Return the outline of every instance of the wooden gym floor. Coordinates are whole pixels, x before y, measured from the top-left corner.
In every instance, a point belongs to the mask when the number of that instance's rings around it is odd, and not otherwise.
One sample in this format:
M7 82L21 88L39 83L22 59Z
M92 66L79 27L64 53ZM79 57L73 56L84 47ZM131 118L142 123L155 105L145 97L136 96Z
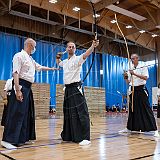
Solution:
M73 143L60 142L62 141L58 138L62 128L62 123L63 119L60 117L53 116L49 119L42 119L36 120L37 141L31 145L26 145L16 150L8 150L4 148L0 147L0 160L9 160L7 159L16 160L76 160L135 160L139 159L146 160L160 160L160 138L155 138L150 134L118 134L118 131L125 127L127 118L127 114L123 113L123 114L110 113L103 117L95 116L91 118L92 122L93 122L93 126L91 126L91 140L92 144L88 146L81 147L77 144ZM1 136L2 134L3 128L1 126L0 130ZM160 120L157 120L158 126L160 126Z

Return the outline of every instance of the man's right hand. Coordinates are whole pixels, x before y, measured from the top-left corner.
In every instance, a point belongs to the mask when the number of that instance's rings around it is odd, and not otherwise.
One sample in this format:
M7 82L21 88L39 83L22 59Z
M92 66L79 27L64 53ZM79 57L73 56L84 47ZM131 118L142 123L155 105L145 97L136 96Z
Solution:
M128 79L128 74L125 70L123 74L124 79Z
M21 91L22 90L17 90L16 92L16 96L17 100L22 102L23 100L23 95Z
M61 59L62 55L63 54L57 54L56 57L56 59Z
M3 100L4 105L7 105L8 101L7 102L7 97L4 97Z

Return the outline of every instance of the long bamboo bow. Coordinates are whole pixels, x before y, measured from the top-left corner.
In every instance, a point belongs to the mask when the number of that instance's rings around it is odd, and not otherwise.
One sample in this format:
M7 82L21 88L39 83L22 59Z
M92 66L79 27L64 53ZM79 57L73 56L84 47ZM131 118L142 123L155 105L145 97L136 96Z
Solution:
M128 66L130 70L131 68L131 62L130 55L127 42L126 38L120 27L118 23L117 16L115 13L115 18L116 24L125 42L126 50L127 50L128 60ZM134 103L133 105L134 100L133 102L134 96L134 85L133 76L131 73L131 78L132 88L132 92L131 90L132 94L132 106L131 107L133 113L133 109Z

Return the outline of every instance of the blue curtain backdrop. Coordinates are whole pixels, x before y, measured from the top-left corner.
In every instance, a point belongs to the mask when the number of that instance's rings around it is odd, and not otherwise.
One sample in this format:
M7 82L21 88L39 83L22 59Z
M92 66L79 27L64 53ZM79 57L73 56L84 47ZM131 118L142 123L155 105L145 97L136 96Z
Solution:
M157 85L157 68L156 64L152 64L154 65L150 65L148 68L149 74L149 79L147 80L147 84L146 85L149 92L149 100L151 105L152 103L152 87L156 87Z
M116 105L119 103L121 106L122 102L122 95L120 94L126 95L127 91L127 86L123 78L122 73L123 75L123 70L127 70L128 66L127 59L125 58L120 57L116 56L108 55L109 54L104 54L102 55L103 71L103 76L102 87L106 88L105 89L106 95L106 106L109 106Z
M123 70L127 70L128 66L126 58L119 57L106 54L102 54L103 79L101 81L100 70L100 55L96 53L93 66L87 78L84 83L85 87L86 86L100 87L102 82L102 87L104 87L106 91L106 106L111 106L118 103L121 104L122 100L121 94L126 94L127 86L124 81L122 76ZM1 60L0 75L0 80L6 80L11 77L12 73L12 59L15 53L19 52L23 48L24 40L26 38L0 32L0 56ZM56 62L56 54L61 51L65 51L65 47L62 45L54 44L48 43L50 42L37 41L36 53L32 57L40 64L46 66L53 67L57 67ZM54 106L56 101L55 94L56 96L56 84L63 84L63 70L58 71L51 71L43 72L45 71L36 72L35 78L35 82L42 83L49 83L51 90L51 105ZM147 86L149 90L150 94L150 103L151 101L151 93L152 89L151 88L157 84L156 79L156 65L154 65L149 67L149 73L150 77L147 82ZM85 76L91 64L93 53L86 61L83 65L83 70L81 75L82 81ZM79 55L85 52L85 50L78 50L77 48L76 55ZM63 59L67 59L67 54L63 55Z
M16 36L3 33L0 33L0 62L1 60L0 65L0 80L6 80L11 77L12 71L12 60L13 56L16 52L20 51L21 45L20 47L21 43L21 38L20 38Z

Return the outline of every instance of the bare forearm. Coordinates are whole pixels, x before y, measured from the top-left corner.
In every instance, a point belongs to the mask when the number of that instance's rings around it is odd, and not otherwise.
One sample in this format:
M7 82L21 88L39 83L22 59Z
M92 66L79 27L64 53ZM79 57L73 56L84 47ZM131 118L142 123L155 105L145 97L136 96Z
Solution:
M13 75L15 88L17 91L20 90L19 85L19 74L18 73L14 73Z
M59 69L59 68L50 67L42 66L41 70L48 71L60 70Z
M61 59L56 59L57 66L58 64L59 66L59 64L61 61Z
M43 70L45 71L52 70L52 68L43 66L42 69Z
M94 46L92 45L83 55L83 59L86 59L94 50Z
M146 80L149 78L146 76L139 75L135 73L134 72L134 76L136 76L141 79Z

